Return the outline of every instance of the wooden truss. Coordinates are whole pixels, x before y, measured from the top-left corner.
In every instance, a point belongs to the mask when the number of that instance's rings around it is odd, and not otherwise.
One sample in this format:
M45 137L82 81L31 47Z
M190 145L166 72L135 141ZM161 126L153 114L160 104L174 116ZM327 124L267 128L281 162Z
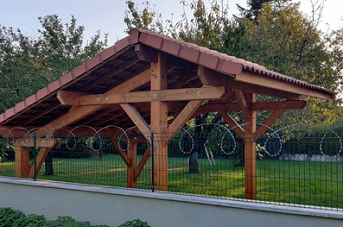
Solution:
M256 141L271 125L288 109L300 109L305 108L308 96L329 99L325 95L307 88L299 89L289 84L276 80L271 82L268 78L256 74L244 72L236 75L226 75L198 65L197 74L202 84L196 88L186 88L185 84L192 75L192 69L186 68L177 79L173 86L168 87L167 81L167 68L169 55L137 43L135 48L138 59L150 63L149 69L132 77L103 94L97 94L81 93L63 90L58 92L57 96L61 104L71 106L69 112L42 127L49 130L58 127L66 127L78 121L99 110L110 107L114 110L123 110L149 142L152 130L158 135L164 135L163 142L156 144L154 151L154 161L155 190L168 190L168 176L167 172L168 154L168 144L173 137L188 120L207 112L218 112L229 125L244 139L245 167L245 195L247 199L256 199ZM137 165L137 141L131 141L130 148L127 153L117 149L127 166L127 187L136 187L136 181L150 156L150 147L146 150L141 161ZM33 173L33 168L28 159L28 148L33 144L29 142L23 143L22 139L18 138L15 143L16 155L16 162L22 164L16 165L16 177L31 177ZM38 157L37 172L39 171L48 152L52 147L60 145L58 139L46 144L39 140L37 146L41 147ZM256 111L269 110L274 111L260 128L256 126ZM227 112L242 111L244 116L245 125L243 130ZM273 102L256 102L256 94L283 98L285 101ZM144 108L150 111L150 123L146 122L145 118L140 114L139 105L149 103ZM150 83L150 91L137 91L138 87ZM176 114L174 119L169 123L167 118L172 114ZM204 100L213 100L204 106ZM118 146L116 142L112 140L113 146ZM36 130L37 133L45 133L41 130Z

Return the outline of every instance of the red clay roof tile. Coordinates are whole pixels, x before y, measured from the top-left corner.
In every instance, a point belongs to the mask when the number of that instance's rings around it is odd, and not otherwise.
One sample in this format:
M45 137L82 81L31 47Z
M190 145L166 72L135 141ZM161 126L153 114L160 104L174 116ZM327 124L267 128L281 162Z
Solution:
M114 46L112 46L108 48L101 52L100 57L101 57L101 61L104 61L111 57L115 54L116 54L116 51Z
M4 121L5 120L6 120L4 112L3 114L0 114L0 122ZM0 127L1 127L1 126L0 125Z
M25 109L26 108L25 101L18 103L15 107L15 112L17 113Z
M60 80L57 80L53 82L48 85L48 89L50 93L51 93L57 90L61 87L60 82Z
M25 103L26 107L30 106L31 105L37 101L36 94L32 95L27 98L26 97Z
M170 40L164 40L161 47L161 50L165 52L173 55L178 56L180 49L180 44L176 42L174 42Z
M217 68L217 70L226 74L234 75L236 74L240 74L242 71L242 65L243 64L239 63L228 61L224 59L220 59Z
M216 69L219 61L219 57L205 52L201 52L203 53L200 53L200 56L198 60L198 63L204 66L212 69Z
M181 47L178 55L179 57L192 62L196 63L198 60L198 56L199 58L200 51L196 49L190 48L186 45L181 45Z
M49 94L48 90L46 87L40 90L36 93L37 97L37 100L39 100L43 98L47 95Z
M101 60L99 55L96 56L90 59L86 62L87 68L89 70L101 63Z
M11 108L5 111L5 115L6 119L10 118L11 117L15 114L15 110L14 107Z
M129 37L126 37L122 39L115 43L115 51L118 52L119 52L131 44L130 43Z
M80 76L86 72L88 71L86 67L86 64L83 64L79 66L72 70L74 71L72 71L73 77L74 79Z
M61 77L60 80L61 86L63 86L73 80L73 76L71 72L70 72L66 74Z
M139 41L140 42L147 45L157 49L160 49L162 45L163 39L163 38L156 35L154 35L146 33L142 33L140 36Z

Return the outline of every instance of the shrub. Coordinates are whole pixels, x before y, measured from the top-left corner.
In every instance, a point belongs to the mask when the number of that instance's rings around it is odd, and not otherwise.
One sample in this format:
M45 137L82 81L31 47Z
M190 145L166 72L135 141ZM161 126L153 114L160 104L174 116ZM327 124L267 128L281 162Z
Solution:
M32 214L27 216L22 212L18 210L14 210L11 208L0 208L0 227L91 227L90 222L76 222L73 218L69 217L57 217L59 219L46 222L43 215L38 215ZM146 222L143 222L138 219L137 220L129 221L119 226L120 227L150 227ZM110 226L104 225L97 225L93 227L108 227Z

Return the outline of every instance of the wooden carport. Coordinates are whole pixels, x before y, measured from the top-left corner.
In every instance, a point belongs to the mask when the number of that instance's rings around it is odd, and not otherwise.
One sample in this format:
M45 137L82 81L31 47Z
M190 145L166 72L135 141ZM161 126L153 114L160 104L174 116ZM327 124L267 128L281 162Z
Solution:
M165 142L158 144L154 151L155 162L154 166L155 190L168 190L167 157L168 151L167 144L188 120L207 112L218 112L223 118L245 140L245 195L247 199L256 199L256 139L268 129L264 126L256 127L256 111L273 110L273 112L262 125L271 126L287 109L301 109L305 107L308 97L330 100L335 98L335 92L268 70L262 66L186 42L174 39L145 30L133 29L128 36L77 68L0 115L0 132L3 136L8 135L7 130L22 131L18 127L23 129L42 128L52 131L60 127L71 128L80 125L89 125L93 127L102 127L108 125L115 125L125 128L136 126L145 135L150 135L151 131L157 134L164 134ZM137 166L134 143L128 153L119 152L128 167L128 187L135 187L135 182L150 156L149 148ZM28 150L21 145L23 138L16 138L15 146L17 150L27 150L23 152L16 152L16 177L32 177L33 169L28 160ZM38 142L37 146L41 148L38 157L37 172L40 169L48 151L61 143L57 138L49 144ZM243 111L245 127L241 128L227 112ZM272 102L256 102L256 94L280 98L284 101ZM168 116L173 116L173 120L168 122ZM204 106L205 100L213 100ZM26 147L34 145L26 143Z

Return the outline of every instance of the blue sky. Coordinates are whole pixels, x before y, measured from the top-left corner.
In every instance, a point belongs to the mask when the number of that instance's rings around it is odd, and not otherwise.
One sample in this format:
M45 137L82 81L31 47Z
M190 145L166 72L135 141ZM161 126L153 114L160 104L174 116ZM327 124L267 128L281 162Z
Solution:
M57 14L61 18L63 23L69 22L73 14L77 20L78 25L85 25L85 38L88 39L95 34L96 30L101 30L101 33L109 33L109 45L126 36L124 32L126 27L123 21L124 13L127 8L124 0L32 0L5 0L1 2L0 13L0 24L3 25L21 29L26 34L32 35L34 37L38 28L40 28L40 24L37 17L52 14ZM325 31L328 27L336 29L343 26L343 15L342 11L343 7L343 0L325 0L324 16L320 25L321 29ZM183 6L179 4L180 0L149 0L151 6L155 8L158 12L162 13L164 20L171 18L171 14L174 14L174 21L177 21L183 10ZM246 0L229 0L230 13L237 13L236 7L236 3L245 6ZM301 10L307 14L311 14L310 0L301 0ZM135 0L136 4L142 8L142 0ZM322 0L312 0L313 1L324 1ZM187 3L192 0L186 0Z

